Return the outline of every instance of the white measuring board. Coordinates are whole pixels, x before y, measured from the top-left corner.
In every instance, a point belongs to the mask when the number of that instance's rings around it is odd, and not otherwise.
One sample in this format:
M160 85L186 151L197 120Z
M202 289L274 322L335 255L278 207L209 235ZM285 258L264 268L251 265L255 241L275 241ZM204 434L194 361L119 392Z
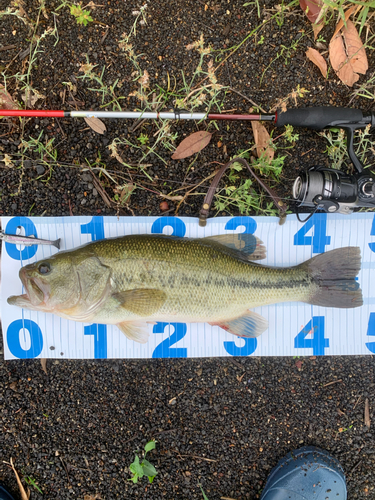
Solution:
M290 215L281 227L275 217L225 217L209 219L205 228L199 227L197 218L157 217L56 217L50 218L22 217L2 217L2 228L9 234L15 234L18 226L23 226L25 234L51 240L61 237L61 250L69 250L94 240L132 234L161 233L195 238L233 232L252 232L263 241L267 249L267 256L261 263L271 266L294 266L318 254L336 248L358 245L361 249L362 265L358 278L363 293L364 303L362 307L351 309L335 309L292 302L260 307L253 310L269 320L269 328L257 339L241 339L208 324L160 323L149 325L150 336L147 345L128 340L115 325L94 325L65 320L53 315L21 309L7 304L7 297L23 293L22 284L18 276L20 267L57 253L57 248L43 245L24 247L3 242L1 258L1 312L5 359L48 358L66 359L121 358L153 358L243 356L298 356L375 354L375 213L361 213L346 215L318 213L304 223L299 222L294 215Z

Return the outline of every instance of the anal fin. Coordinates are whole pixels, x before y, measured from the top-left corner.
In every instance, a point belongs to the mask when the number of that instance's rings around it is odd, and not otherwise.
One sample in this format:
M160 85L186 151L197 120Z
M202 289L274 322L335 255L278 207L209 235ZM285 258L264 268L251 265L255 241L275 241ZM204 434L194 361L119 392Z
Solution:
M268 327L268 321L257 313L251 311L247 311L244 315L240 317L233 320L216 323L208 323L211 325L216 325L234 335L247 338L253 338L257 337L263 333Z

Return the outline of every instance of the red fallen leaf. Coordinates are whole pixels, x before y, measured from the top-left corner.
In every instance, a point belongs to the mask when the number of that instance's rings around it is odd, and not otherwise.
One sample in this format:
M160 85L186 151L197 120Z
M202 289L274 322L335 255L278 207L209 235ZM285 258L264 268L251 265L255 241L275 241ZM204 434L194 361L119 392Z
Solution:
M200 151L208 145L211 139L212 134L206 131L200 131L194 133L190 135L181 142L177 148L172 156L172 159L182 159L191 156L196 153Z
M19 109L17 105L13 100L10 95L5 89L5 88L1 83L0 86L0 109L5 110Z
M251 123L253 131L256 148L256 151L258 159L265 151L266 158L270 161L272 161L274 157L274 149L270 145L270 137L265 127L261 123L256 121L252 121Z
M309 20L313 23L316 23L317 20L324 4L323 0L300 0L300 6L307 16Z
M329 55L332 66L338 76L346 85L351 86L359 79L359 74L365 74L368 68L368 63L366 53L357 31L353 23L348 18L347 23L347 27L343 27L340 33L331 39L329 47Z
M315 64L320 70L322 74L326 79L327 75L327 64L324 58L323 57L317 50L310 47L306 52L306 54L307 58Z

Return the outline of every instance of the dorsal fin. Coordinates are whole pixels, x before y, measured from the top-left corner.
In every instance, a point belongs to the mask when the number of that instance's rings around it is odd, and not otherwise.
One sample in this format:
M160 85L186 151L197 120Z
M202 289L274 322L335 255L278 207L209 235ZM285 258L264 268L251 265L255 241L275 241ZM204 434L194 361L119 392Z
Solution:
M245 260L260 260L266 258L266 249L261 240L252 234L238 233L230 233L228 234L218 235L202 238L202 240L213 241L225 246L233 250L237 250L242 256Z

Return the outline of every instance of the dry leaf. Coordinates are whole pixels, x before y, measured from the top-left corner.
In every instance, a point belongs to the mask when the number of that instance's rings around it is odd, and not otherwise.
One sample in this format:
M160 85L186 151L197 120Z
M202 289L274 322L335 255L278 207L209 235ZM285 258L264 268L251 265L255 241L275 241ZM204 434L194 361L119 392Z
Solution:
M101 495L98 493L94 495L86 495L84 496L84 500L97 500L102 499Z
M24 94L21 96L27 107L33 107L38 100L40 99L44 99L47 97L36 90L34 88L32 91L28 91Z
M7 110L18 109L18 108L17 104L13 101L9 93L6 91L4 86L0 84L0 109L5 110Z
M347 23L348 20L352 13L359 7L361 6L357 5L353 5L353 6L346 10L344 14L345 16L345 22ZM341 18L337 25L334 33L332 37L333 39L337 34L340 30L341 30L344 25L344 23L342 19Z
M168 200L173 201L180 201L184 199L184 196L180 195L167 195L160 193L159 192L159 196Z
M365 74L368 68L368 63L366 53L357 31L353 23L348 19L346 28L344 27L338 35L331 40L329 48L329 55L332 66L338 76L346 85L351 86L359 79L358 73Z
M369 401L367 397L365 401L365 405L364 418L365 424L369 429L371 424L370 418L369 405Z
M256 121L252 121L251 123L253 131L256 148L256 153L258 158L265 152L266 158L270 161L272 161L274 157L274 151L272 147L270 147L270 137L266 129L260 122Z
M7 154L5 154L3 160L4 163L6 167L10 167L14 165L11 157Z
M319 33L323 28L324 26L324 22L322 21L321 23L317 24L312 24L313 31L314 35L314 39L315 41Z
M200 131L194 133L190 135L181 142L177 148L172 156L172 159L181 159L192 156L194 154L200 151L208 145L211 139L212 134L206 131Z
M317 50L310 47L306 52L306 54L307 58L315 64L320 70L322 74L326 79L327 75L327 64L324 58L323 57Z
M105 130L106 132L106 127L104 123L99 119L95 117L86 118L86 116L84 119L88 126L94 130L96 132L100 134L104 134Z
M30 494L30 492L29 489L27 494L22 484L18 474L13 463L13 461L11 457L10 459L10 464L16 477L17 482L20 492L22 500L29 500Z
M46 375L48 375L47 368L47 364L46 366L47 360L46 358L40 358L42 368Z

